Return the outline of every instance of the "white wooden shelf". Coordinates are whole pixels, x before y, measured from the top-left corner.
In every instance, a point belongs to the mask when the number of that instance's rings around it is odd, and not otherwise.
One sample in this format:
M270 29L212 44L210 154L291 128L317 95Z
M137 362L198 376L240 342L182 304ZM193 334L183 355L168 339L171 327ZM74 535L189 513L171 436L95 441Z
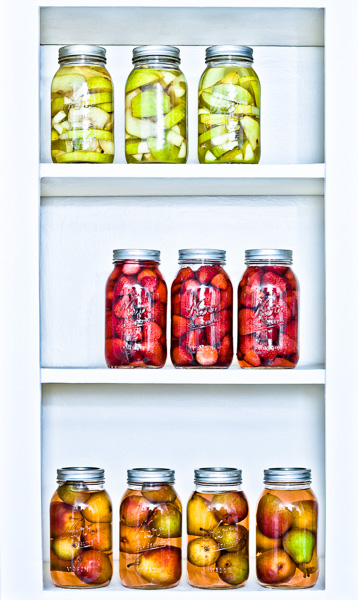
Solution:
M96 196L162 196L169 195L173 196L254 195L324 195L325 164L268 165L203 165L197 164L175 165L144 165L122 164L100 165L81 164L65 165L44 163L40 165L41 193L42 197L61 196L77 196L81 197Z
M273 370L241 369L238 365L234 365L227 369L176 369L172 366L168 365L161 369L119 369L97 368L41 368L41 383L86 384L94 383L101 384L200 384L287 384L325 384L325 369L320 365L298 367L292 370L288 369Z

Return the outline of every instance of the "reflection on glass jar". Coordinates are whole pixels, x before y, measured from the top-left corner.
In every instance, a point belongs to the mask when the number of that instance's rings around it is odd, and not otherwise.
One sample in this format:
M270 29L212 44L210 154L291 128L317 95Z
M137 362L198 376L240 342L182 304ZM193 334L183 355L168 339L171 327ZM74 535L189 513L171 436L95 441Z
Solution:
M128 470L128 488L123 497L120 507L120 557L119 570L122 583L128 588L153 589L170 588L177 585L181 576L182 506L174 487L174 471L160 468L143 468Z
M113 250L114 269L108 279L106 289L106 307L105 356L108 367L149 367L156 368L161 367L165 364L167 352L166 339L167 287L158 267L160 260L160 252L156 250L128 249Z
M53 162L60 163L112 163L114 159L114 115L113 86L111 78L105 66L106 62L106 52L104 48L98 46L84 45L72 45L59 48L59 61L60 67L52 80L51 91L51 154Z
M57 480L59 485L51 500L50 509L50 569L53 582L57 587L72 588L85 587L90 588L107 586L112 577L112 507L110 498L103 487L104 479L104 470L90 467L79 468L75 467L57 469Z
M195 477L196 489L189 500L187 507L187 529L188 537L187 560L187 571L189 583L195 587L209 589L241 587L247 581L249 573L249 511L246 496L241 490L241 470L230 468L202 468L195 471Z
M128 78L126 85L125 110L125 155L128 163L185 163L187 159L187 86L185 78L179 67L180 63L180 49L170 46L141 46L133 49L133 60L134 68Z
M184 249L179 251L179 263L181 267L172 285L171 292L171 307L172 313L171 334L171 358L175 367L199 368L203 367L226 368L230 366L233 357L232 318L233 291L231 282L223 267L226 257L226 252L222 250L202 249Z
M257 509L256 558L257 577L262 586L274 588L278 587L286 589L297 588L301 589L314 586L318 579L319 571L317 548L318 505L316 497L310 488L311 478L311 470L301 468L275 468L264 471L264 482L266 487L260 498Z
M199 135L198 142L198 155L200 163L258 163L260 159L260 83L257 75L252 67L253 59L253 52L251 48L244 46L213 46L206 49L206 59L207 67L202 76L199 83L198 128Z
M299 288L298 282L290 266L292 262L292 250L264 249L245 250L245 261L248 266L239 285L238 294L238 360L241 367L276 368L294 368L299 361L298 330Z

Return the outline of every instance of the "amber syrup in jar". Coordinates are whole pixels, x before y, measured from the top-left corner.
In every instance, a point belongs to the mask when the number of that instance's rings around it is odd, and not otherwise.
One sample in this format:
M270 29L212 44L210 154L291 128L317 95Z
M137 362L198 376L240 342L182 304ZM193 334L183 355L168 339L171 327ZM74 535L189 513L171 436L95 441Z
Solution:
M249 511L247 499L241 488L241 470L230 468L214 468L210 467L195 470L195 477L196 489L190 498L187 507L187 530L188 536L187 559L187 572L189 583L194 587L209 589L220 589L241 587L246 583L249 573Z
M128 470L128 488L122 499L120 507L120 550L119 571L121 580L124 586L131 588L144 589L159 589L175 587L179 582L181 575L182 506L179 498L173 486L174 482L174 471L162 468L143 468Z

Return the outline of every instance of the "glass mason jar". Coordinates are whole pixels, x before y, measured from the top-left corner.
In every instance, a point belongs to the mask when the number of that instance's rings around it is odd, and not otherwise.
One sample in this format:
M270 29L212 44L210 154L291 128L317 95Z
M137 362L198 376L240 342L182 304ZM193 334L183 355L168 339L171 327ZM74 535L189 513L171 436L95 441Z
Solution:
M133 49L133 60L134 68L130 74L126 83L125 112L125 155L128 163L185 163L187 159L187 85L186 80L179 67L180 63L180 52L178 48L171 46L141 46Z
M179 251L179 259L180 269L172 285L171 294L172 321L171 328L171 357L174 367L198 368L203 367L226 368L230 366L233 356L232 321L233 291L232 284L222 265L225 265L226 255L225 250L201 249L184 249Z
M256 560L257 576L261 585L272 588L280 587L286 589L297 588L301 589L314 586L318 579L319 571L317 548L318 505L316 497L310 488L311 480L311 470L302 468L272 468L264 471L264 480L265 488L258 503L256 519L257 526L256 535Z
M299 361L298 332L299 284L291 268L292 260L292 251L275 249L254 249L245 251L245 261L248 266L239 285L238 292L238 360L241 367L272 368L294 368Z
M119 571L121 580L124 586L131 588L148 589L158 589L175 587L179 582L181 573L182 505L173 486L175 479L175 474L173 470L162 468L142 468L128 470L128 488L122 499L120 507L120 550Z
M190 498L187 507L187 529L188 537L187 560L187 571L189 583L195 587L209 589L242 587L247 580L249 573L249 511L246 496L241 490L242 477L241 470L230 468L210 468L195 469L195 479L196 489Z
M114 117L113 86L111 78L106 68L106 50L100 46L86 45L70 45L59 48L59 61L60 67L53 78L51 88L51 155L54 163L112 163L114 159Z
M132 249L120 249L113 251L114 268L107 281L106 292L105 355L108 367L147 367L158 368L164 366L167 354L166 339L167 287L158 267L160 260L160 251L154 250Z
M111 501L103 486L104 482L104 470L92 467L69 467L57 470L57 477L58 487L51 500L50 509L50 568L52 580L56 586L63 588L77 588L81 587L92 588L103 587L109 584L112 577L112 508Z
M207 67L202 76L199 83L198 126L198 157L200 163L259 163L260 156L260 83L257 75L252 67L253 59L253 49L245 46L223 45L206 48L206 59Z

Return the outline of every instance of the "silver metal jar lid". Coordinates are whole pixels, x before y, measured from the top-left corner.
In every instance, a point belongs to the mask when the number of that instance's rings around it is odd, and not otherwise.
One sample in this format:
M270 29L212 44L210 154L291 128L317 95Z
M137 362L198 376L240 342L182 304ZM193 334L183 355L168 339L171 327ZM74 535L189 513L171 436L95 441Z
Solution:
M70 482L100 482L104 481L104 469L99 468L95 467L64 467L66 468L57 469L57 480L59 483Z
M179 262L185 262L189 260L211 260L216 261L225 262L226 258L226 250L210 249L204 249L197 248L193 249L179 249Z
M264 471L264 483L311 483L311 469L294 467L290 468L270 468Z
M164 468L135 468L127 471L127 477L128 483L164 483L171 484L175 482L175 471L170 469Z
M160 251L156 250L146 249L114 249L113 252L113 262L121 260L148 260L156 262L160 262Z
M82 56L99 59L106 63L106 51L104 47L93 45L82 44L80 45L68 45L64 46L59 49L59 62L64 59L72 57L74 58L77 57Z
M205 60L207 62L214 58L226 57L230 57L241 58L248 61L253 62L253 49L247 46L233 45L217 45L206 48L206 55Z
M242 471L238 469L234 468L222 467L207 467L194 470L194 483L214 483L218 484L223 483L242 483Z
M133 49L133 56L132 58L133 62L140 60L138 59L155 57L164 58L180 62L180 52L179 48L173 46L165 45L147 45L145 46L138 46Z
M288 261L292 264L293 254L292 250L282 249L250 249L245 251L245 262L259 260L265 260Z

